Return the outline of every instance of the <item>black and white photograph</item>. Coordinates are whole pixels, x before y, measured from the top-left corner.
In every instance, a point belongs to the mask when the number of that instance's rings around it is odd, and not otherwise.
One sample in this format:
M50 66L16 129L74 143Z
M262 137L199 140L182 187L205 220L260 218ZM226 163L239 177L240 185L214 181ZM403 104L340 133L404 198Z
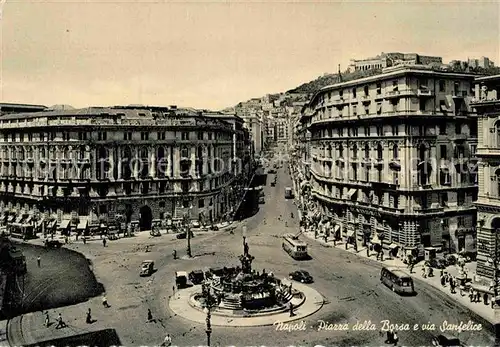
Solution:
M171 346L315 346L500 346L500 1L444 1L210 0L0 0L0 346L50 347Z

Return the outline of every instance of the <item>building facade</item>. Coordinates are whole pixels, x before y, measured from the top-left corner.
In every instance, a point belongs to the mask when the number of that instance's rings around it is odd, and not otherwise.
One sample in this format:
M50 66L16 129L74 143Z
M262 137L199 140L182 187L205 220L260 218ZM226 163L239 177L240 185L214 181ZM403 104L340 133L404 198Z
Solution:
M359 60L352 59L349 68L350 71L361 71L375 69L382 69L388 67L395 66L403 64L415 64L428 65L433 63L442 64L442 58L433 56L425 56L414 53L398 53L382 53L376 57Z
M422 66L386 68L382 74L329 86L316 93L302 111L301 126L298 135L305 142L300 147L300 161L304 167L302 171L306 179L300 186L304 189L308 184L306 177L310 176L311 195L320 215L327 216L332 233L339 237L344 237L356 247L377 243L387 249L396 250L398 256L413 253L423 255L425 247L438 247L445 251L454 252L463 250L474 251L476 242L474 201L477 193L477 175L466 169L473 163L477 142L477 125L470 113L469 103L474 75L440 72Z
M478 141L477 156L480 161L478 169L478 181L479 185L478 198L476 203L478 216L478 235L477 274L492 279L495 275L495 262L499 255L498 237L500 232L500 75L476 78L475 96L471 103L477 113L478 129Z
M208 224L225 217L238 202L238 193L233 185L237 176L235 167L245 168L249 138L240 119L232 118L233 124L227 121L228 116L204 115L201 111L181 109L173 107L130 107L94 108L3 115L0 119L0 208L8 213L54 216L59 220L71 217L89 222L114 220L117 215L125 216L127 222L137 221L142 229L149 229L153 219L180 219L187 214L189 218ZM243 160L240 164L235 161L239 154Z

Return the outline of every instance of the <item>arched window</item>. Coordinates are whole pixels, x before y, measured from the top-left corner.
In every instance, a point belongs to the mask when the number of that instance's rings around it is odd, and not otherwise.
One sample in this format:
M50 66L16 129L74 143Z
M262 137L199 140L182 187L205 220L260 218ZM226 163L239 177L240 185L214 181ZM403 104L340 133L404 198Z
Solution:
M189 157L189 149L187 147L183 146L181 149L181 158L183 158L188 159Z
M382 158L383 160L383 148L381 144L379 143L377 146L377 159L381 160Z
M343 158L344 154L344 152L343 154L344 150L342 144L340 144L339 147L339 158Z
M397 144L394 144L393 149L393 159L398 159L399 155L399 151L398 146Z
M358 154L358 149L356 144L353 145L352 154L352 158L356 159Z
M370 149L368 144L365 144L364 153L365 151L365 158L368 158L366 159L370 158Z
M425 161L427 157L426 153L427 151L425 144L421 144L419 148L419 155L420 161Z

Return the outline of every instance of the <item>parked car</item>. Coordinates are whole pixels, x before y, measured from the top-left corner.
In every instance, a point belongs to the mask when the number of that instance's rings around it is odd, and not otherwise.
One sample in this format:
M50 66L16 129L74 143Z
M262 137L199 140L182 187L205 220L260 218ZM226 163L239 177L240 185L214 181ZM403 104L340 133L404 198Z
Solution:
M296 281L303 283L311 283L313 282L313 278L307 271L303 270L299 270L289 274L289 278Z
M49 238L45 239L44 243L47 248L60 248L64 243L64 239L60 238Z
M141 277L146 276L150 276L154 271L154 261L150 260L146 260L142 262L140 274Z
M193 285L197 285L202 283L205 279L204 272L201 270L194 270L189 273L189 279Z
M432 342L433 346L442 347L454 347L458 346L459 347L464 346L460 341L458 338L450 336L444 335L438 335L433 337Z
M192 223L192 227L195 228L200 228L201 226L199 222L197 221L193 221Z
M179 239L186 239L187 237L187 232L182 232L178 234L177 234L176 238ZM190 237L193 238L194 238L194 235L192 231L188 231L190 232Z
M177 289L185 288L187 285L188 276L187 272L183 271L177 271L175 275L176 281L176 285Z
M117 232L114 230L110 231L108 231L107 238L109 240L118 240L119 238Z

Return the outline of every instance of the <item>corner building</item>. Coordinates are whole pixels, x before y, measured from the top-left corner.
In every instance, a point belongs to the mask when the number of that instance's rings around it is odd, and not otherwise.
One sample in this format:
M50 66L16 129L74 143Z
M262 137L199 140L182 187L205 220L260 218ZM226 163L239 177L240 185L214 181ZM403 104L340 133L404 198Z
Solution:
M143 230L151 229L152 220L181 219L187 214L189 218L208 224L219 220L228 215L239 202L239 190L234 187L235 181L243 185L250 162L248 133L243 128L243 121L238 117L231 116L232 124L211 114L204 116L202 111L172 107L117 107L107 108L94 107L78 110L67 110L5 115L0 118L0 207L2 211L23 215L54 217L58 220L74 218L92 223L100 221L112 222L118 214L126 217L127 222L136 221Z
M477 194L477 174L468 167L474 164L474 156L477 146L477 125L470 113L470 101L474 76L433 70L422 66L385 68L382 74L325 87L315 94L304 109L301 122L311 136L306 145L310 152L301 155L307 161L305 172L310 172L311 195L321 215L326 216L331 232L346 239L357 247L378 244L399 258L410 254L423 256L425 247L437 247L444 252L475 251L476 244L474 200Z
M471 103L476 111L479 131L478 140L477 156L480 161L479 166L479 187L478 198L476 202L478 217L477 224L478 232L477 275L492 279L499 276L495 272L495 263L500 257L500 148L500 75L476 78L475 96Z

